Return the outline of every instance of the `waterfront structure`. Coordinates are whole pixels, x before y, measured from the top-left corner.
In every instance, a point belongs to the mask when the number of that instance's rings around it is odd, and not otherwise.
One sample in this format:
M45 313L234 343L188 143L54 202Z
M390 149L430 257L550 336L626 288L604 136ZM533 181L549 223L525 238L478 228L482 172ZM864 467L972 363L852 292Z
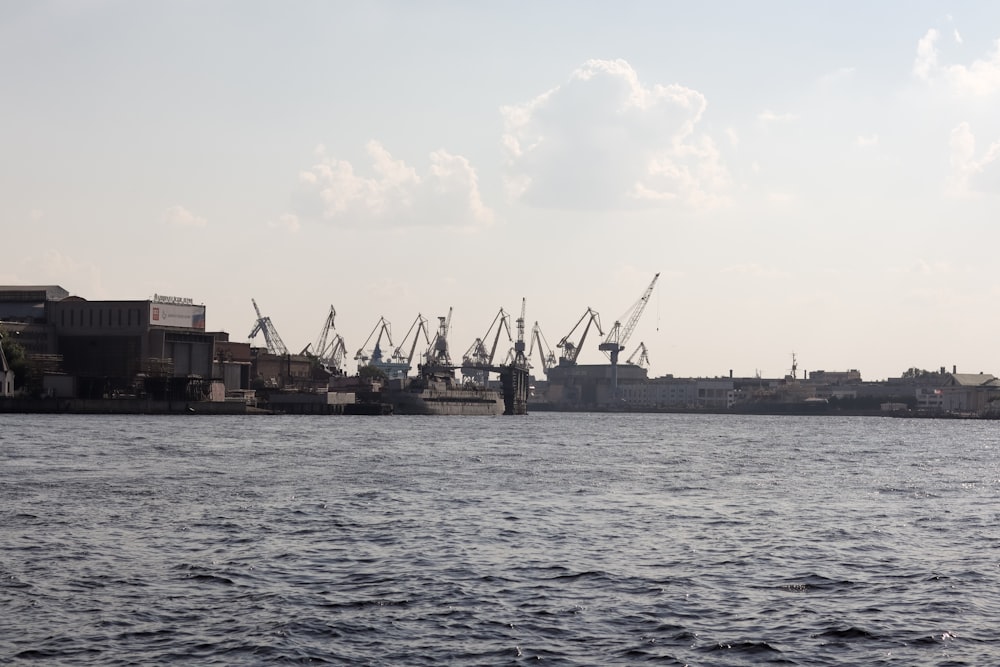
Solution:
M0 346L0 397L7 397L13 395L14 372L10 367L2 346ZM0 333L1 338L3 333Z
M647 370L637 365L623 364L616 367L617 377L610 365L584 365L575 363L555 366L549 369L546 380L545 395L539 398L544 406L553 409L583 410L625 406L621 393L628 391L630 386L645 383L648 378ZM617 380L617 393L614 385Z
M940 401L936 409L951 413L985 414L991 412L996 412L994 406L1000 399L1000 380L992 375L983 373L976 374L956 373L950 373L944 385L936 390L936 396Z
M15 340L22 344L41 378L35 378L34 392L49 395L86 398L147 393L196 399L215 398L212 383L215 336L205 331L206 307L185 299L158 295L149 300L88 300L75 296L59 286L30 286L26 287L0 287L0 318L8 323L5 328L15 330Z
M250 388L252 377L252 357L250 344L229 341L229 334L224 332L215 332L215 350L212 377L221 379L228 395L235 392L244 392Z
M852 369L847 371L834 371L816 370L806 374L807 380L812 383L816 384L835 385L841 385L856 384L862 382L861 372L856 369Z
M645 383L636 383L620 386L620 396L629 409L639 410L646 409L654 409L727 410L733 406L736 396L733 380L728 378L675 378L670 376L651 379Z

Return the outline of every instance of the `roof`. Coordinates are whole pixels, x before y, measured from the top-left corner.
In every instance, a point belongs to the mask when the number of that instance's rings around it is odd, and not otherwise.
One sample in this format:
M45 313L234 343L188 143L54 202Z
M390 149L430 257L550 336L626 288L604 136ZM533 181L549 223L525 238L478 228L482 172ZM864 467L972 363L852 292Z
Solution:
M976 374L968 373L953 373L949 375L951 380L948 385L952 386L974 387L978 386L1000 386L1000 380L991 374L980 373Z
M37 300L43 293L45 300L61 300L71 295L67 290L57 285L0 285L0 301L7 300Z

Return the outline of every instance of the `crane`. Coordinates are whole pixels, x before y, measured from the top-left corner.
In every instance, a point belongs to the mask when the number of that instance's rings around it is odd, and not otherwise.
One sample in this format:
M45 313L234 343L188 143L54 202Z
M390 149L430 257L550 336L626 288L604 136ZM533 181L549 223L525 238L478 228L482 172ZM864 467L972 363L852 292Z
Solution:
M619 353L625 349L625 344L632 334L639 319L651 295L660 274L658 271L642 295L612 327L605 338L603 343L599 344L598 348L606 353L611 361L612 371L611 383L614 396L617 397L618 389L618 379L617 370ZM622 319L626 319L625 325L620 324Z
M390 347L392 347L391 330L391 324L382 316L373 329L364 343L358 350L355 355L355 360L360 362L359 366L366 365L370 359L373 365L378 365L382 358L382 354L380 344L384 334ZM373 351L370 355L366 352L369 343L375 336L375 343Z
M265 340L266 348L270 354L277 355L287 355L288 351L269 317L264 317L254 299L251 300L257 315L256 323L247 338L252 339L259 333L262 333Z
M520 316L516 321L517 338L514 344L513 353L513 365L527 370L530 366L528 358L530 356L525 353L525 322L526 300L523 296L522 301L522 306Z
M414 356L420 333L423 333L426 344L430 346L430 339L427 327L427 319L418 313L416 318L404 338L392 353L391 358L393 363L405 365L407 375L412 367L412 361ZM407 340L409 340L411 333L414 334L408 354L404 356L403 350Z
M647 349L643 342L640 342L639 345L634 352L630 355L626 361L627 364L632 365L636 365L642 368L647 368L649 363ZM638 354L638 359L636 362L636 357Z
M345 342L342 336L337 334L331 343L328 355L325 359L321 357L321 363L323 363L326 370L338 375L342 374L342 366L347 353Z
M448 348L447 337L450 329L450 325L453 309L449 308L448 316L438 316L439 324L437 332L432 340L427 352L426 357L427 365L445 368L451 368L451 360Z
M383 354L381 344L384 335L390 350L394 347L391 336L391 324L382 316L365 342L355 355L355 359L359 361L359 370L366 365L379 369L390 379L400 379L405 378L409 370L409 364L398 360L394 357L395 351L391 352L386 359ZM366 352L367 346L374 336L375 344L370 356Z
M463 375L470 375L476 377L483 386L487 385L490 370L494 369L494 361L500 335L505 329L509 340L512 338L509 322L509 316L501 307L483 338L477 338L463 356ZM491 348L487 350L484 339L489 340L494 327L496 327Z
M548 374L549 370L557 364L556 358L544 337L542 333L538 322L536 321L533 327L531 337L531 342L527 356L529 360L534 352L536 342L538 346L539 356L541 360L541 366L544 373Z
M332 304L323 327L315 342L312 346L313 354L326 371L339 373L341 364L346 353L346 347L342 336L336 333L334 324L336 315L336 310ZM310 346L307 346L303 353L307 353ZM329 336L333 331L333 338Z
M591 324L595 324L599 335L604 336L600 323L599 314L595 311L588 307L586 311L570 331L557 343L557 347L564 350L564 354L559 358L559 366L576 365L578 356L582 348ZM576 344L569 340L572 335L584 320L588 320L583 330L578 343Z

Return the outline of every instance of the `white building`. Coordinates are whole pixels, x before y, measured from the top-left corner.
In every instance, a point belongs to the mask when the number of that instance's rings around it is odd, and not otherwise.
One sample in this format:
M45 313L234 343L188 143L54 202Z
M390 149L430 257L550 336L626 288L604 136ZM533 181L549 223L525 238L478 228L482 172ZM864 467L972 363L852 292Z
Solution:
M983 374L950 373L945 375L942 382L936 386L921 387L916 390L918 410L937 411L959 413L982 414L993 409L993 405L1000 400L1000 380L991 374Z
M665 408L684 409L730 409L735 399L734 380L726 378L684 378L662 377L639 384L622 385L620 389L622 398L630 407L652 409Z

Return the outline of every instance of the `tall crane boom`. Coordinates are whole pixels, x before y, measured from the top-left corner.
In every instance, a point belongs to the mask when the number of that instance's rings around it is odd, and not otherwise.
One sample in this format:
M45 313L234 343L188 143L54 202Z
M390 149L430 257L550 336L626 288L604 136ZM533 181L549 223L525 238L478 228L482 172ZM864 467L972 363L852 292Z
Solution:
M539 323L536 321L533 327L531 337L531 343L526 357L530 359L537 343L539 354L542 364L542 369L545 374L548 374L549 370L558 364L555 356L541 331Z
M334 325L336 313L334 306L331 305L322 329L315 342L312 349L317 358L323 360L326 358L327 348L332 342L329 337L329 333L334 329Z
M591 324L595 325L599 335L603 336L604 334L601 327L599 315L596 311L588 307L584 313L568 334L566 334L557 344L557 348L564 349L564 354L559 358L559 366L571 365L575 365L580 352L582 348ZM578 343L574 343L569 339L584 320L587 322L584 328Z
M647 368L649 363L647 349L643 342L640 342L639 345L634 352L630 355L626 361L627 364L636 365L642 368ZM639 359L636 361L637 354Z
M616 321L603 342L597 347L609 356L611 363L611 378L612 390L616 398L618 393L618 363L619 353L625 349L625 344L633 332L642 313L645 308L660 274L658 272L637 302L623 315L621 319L627 319L623 327L620 320Z
M501 333L506 330L508 339L511 339L511 332L509 324L509 315L501 308L483 337L476 340L463 356L463 361L466 365L483 366L492 366ZM495 329L491 348L487 350L484 340L488 341Z
M312 347L313 354L323 368L330 372L339 373L346 351L344 340L335 330L335 324L336 310L332 304L321 331ZM311 346L307 346L303 353L307 352Z
M369 335L361 347L356 353L355 360L359 361L359 367L368 364L369 360L378 365L382 358L381 343L384 335L391 350L393 346L391 335L391 324L382 316ZM375 337L375 343L373 351L369 354L368 351L368 343Z
M287 355L288 351L269 317L264 317L254 299L251 299L257 316L256 323L247 338L252 339L259 333L263 334L268 352L275 355Z
M529 365L528 356L525 351L526 347L525 340L525 323L526 299L522 297L522 306L520 316L516 321L516 325L517 337L514 346L513 353L514 351L513 363L520 368L528 369Z
M427 319L418 313L416 318L397 348L393 351L391 359L394 363L405 364L408 373L412 366L412 362L418 341L422 331L426 345L430 345L430 339L427 327ZM410 346L408 354L404 354L404 347L411 334L413 334L412 342Z
M453 308L449 308L448 316L438 316L439 324L437 332L433 338L426 354L427 366L446 368L452 366L447 338L449 332Z
M615 322L599 349L607 352L611 351L612 346L617 345L619 352L623 350L645 308L661 273L656 273L650 284L642 295L619 320ZM620 320L627 318L626 324L622 325Z

